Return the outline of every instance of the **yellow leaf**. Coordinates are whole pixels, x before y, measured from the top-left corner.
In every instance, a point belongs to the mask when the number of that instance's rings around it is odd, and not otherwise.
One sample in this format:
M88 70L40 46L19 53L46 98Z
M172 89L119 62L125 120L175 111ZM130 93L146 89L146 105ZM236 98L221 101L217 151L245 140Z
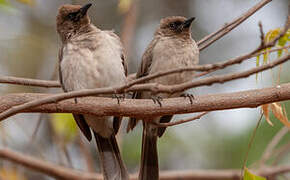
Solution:
M129 10L132 3L132 0L119 0L118 9L121 14L123 14L127 12L129 11L127 10Z
M268 32L267 33L265 37L266 44L267 43L271 41L275 38L280 34L281 30L280 28L276 28L276 29L271 30Z
M65 141L71 141L76 137L77 133L77 127L73 117L72 114L66 113L55 113L51 114L52 127L57 135L63 138L64 138Z
M265 104L261 106L262 108L263 113L268 124L272 126L273 126L273 124L270 120L269 115L269 104Z
M19 173L14 169L1 168L0 171L0 179L3 180L27 180L23 175Z
M269 52L270 48L266 48L265 51L265 53L263 55L263 64L267 64L269 55Z
M245 167L243 180L266 180L266 178L259 176L255 175L252 173Z
M290 128L290 122L288 120L287 116L283 113L283 109L281 105L278 103L272 103L271 105L271 109L275 117L282 123L287 127Z

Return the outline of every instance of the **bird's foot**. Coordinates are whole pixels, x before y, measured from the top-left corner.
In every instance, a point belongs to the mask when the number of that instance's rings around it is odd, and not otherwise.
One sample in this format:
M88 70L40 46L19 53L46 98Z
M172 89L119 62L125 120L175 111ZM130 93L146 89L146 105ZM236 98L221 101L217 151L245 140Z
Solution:
M158 103L160 107L162 107L162 103L161 102L163 99L161 96L151 95L151 99L153 100L154 104Z
M193 104L193 101L195 98L193 94L185 93L181 94L181 97L188 98L189 98L191 104Z
M113 94L112 98L115 99L117 99L117 103L120 104L120 101L124 101L125 97L125 94Z

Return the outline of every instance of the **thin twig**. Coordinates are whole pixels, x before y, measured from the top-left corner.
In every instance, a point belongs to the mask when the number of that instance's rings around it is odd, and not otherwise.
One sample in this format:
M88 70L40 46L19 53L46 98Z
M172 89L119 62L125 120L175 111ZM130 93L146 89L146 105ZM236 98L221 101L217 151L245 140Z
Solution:
M210 112L204 112L200 114L186 119L179 120L172 122L167 123L163 123L149 122L159 127L168 127L177 125L193 121L199 119L205 115L209 113Z
M261 21L260 21L258 25L259 25L260 35L261 42L261 46L264 47L265 45L265 37L262 24Z
M250 138L250 142L249 142L245 157L243 163L241 170L240 179L241 180L242 180L243 176L243 172L246 166L246 161L247 163L249 153L251 148L254 141L254 139L256 135L257 130L261 122L263 116L262 112L260 116L260 117L256 125L255 129L254 129L252 134Z
M198 42L198 44L200 51L206 48L213 43L231 31L251 16L257 11L263 7L267 4L273 0L264 0L262 1L261 1L257 4L251 8L244 14L230 23L229 23L220 29L218 31L207 36ZM212 40L209 40L210 39Z
M0 83L13 84L18 85L33 86L49 88L59 88L60 86L59 82L58 81L44 80L31 79L27 78L23 78L7 76L0 76Z

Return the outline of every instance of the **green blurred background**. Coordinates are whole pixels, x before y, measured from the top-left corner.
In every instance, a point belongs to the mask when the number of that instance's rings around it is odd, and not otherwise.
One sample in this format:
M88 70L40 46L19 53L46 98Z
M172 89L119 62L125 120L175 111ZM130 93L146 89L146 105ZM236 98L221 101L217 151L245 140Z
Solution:
M53 79L57 78L54 73L57 62L57 55L60 42L56 32L55 23L55 17L59 6L66 3L83 4L92 1L93 5L89 12L93 23L101 29L113 29L122 39L126 46L130 72L135 72L141 59L142 54L152 38L155 29L161 18L172 15L181 15L187 17L196 17L192 29L193 38L198 40L240 15L259 1L255 0L237 0L233 1L225 0L157 0L120 0L69 1L61 0L0 0L0 71L1 75L43 79ZM199 120L169 128L163 137L159 141L160 166L162 170L209 169L226 169L241 168L249 142L250 136L259 118L260 108L213 112ZM69 115L57 114L20 114L0 123L0 147L8 147L35 156L35 157L78 169L99 171L94 143L89 144L78 132ZM283 26L286 19L289 2L288 0L275 0L267 5L229 34L208 48L201 52L200 60L201 64L218 62L250 51L259 45L259 34L258 21L262 22L265 32ZM260 73L256 81L255 76L223 84L197 88L190 91L196 95L238 91L271 86L277 77L277 70ZM138 172L142 129L140 124L132 133L126 134L125 129L128 120L125 118L119 138L124 159L131 173ZM264 120L259 128L249 155L249 159L247 165L255 167L255 163L259 160L266 146L283 125L279 121L272 117L273 127L267 124ZM22 174L19 178L34 179L51 179L51 178L5 161L0 160L0 172L8 169L13 173ZM58 89L49 89L0 84L0 94L22 92L62 92ZM240 71L256 66L256 57L242 64L214 73L219 74ZM289 67L288 62L282 66L281 82L289 82L290 78L287 71ZM290 137L289 132L278 145L289 143ZM290 160L289 153L279 163L283 164ZM178 115L175 119L192 116L193 115ZM269 59L275 59L277 56L275 52ZM287 112L290 104L286 102L285 106Z

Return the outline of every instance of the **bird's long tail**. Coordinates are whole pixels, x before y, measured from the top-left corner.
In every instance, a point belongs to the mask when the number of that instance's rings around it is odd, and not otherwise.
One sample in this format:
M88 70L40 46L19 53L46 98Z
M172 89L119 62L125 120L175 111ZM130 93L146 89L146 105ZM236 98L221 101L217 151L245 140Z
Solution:
M142 148L141 165L139 173L139 180L158 180L159 178L159 170L158 161L157 142L157 134L158 128L150 126L149 124L145 123L144 124L143 129L142 144Z
M103 172L104 180L128 180L129 176L126 168L122 160L116 139L114 135L113 135L109 138L104 138L96 133L94 133L94 134L96 141L98 150L100 155L100 159L102 171Z

